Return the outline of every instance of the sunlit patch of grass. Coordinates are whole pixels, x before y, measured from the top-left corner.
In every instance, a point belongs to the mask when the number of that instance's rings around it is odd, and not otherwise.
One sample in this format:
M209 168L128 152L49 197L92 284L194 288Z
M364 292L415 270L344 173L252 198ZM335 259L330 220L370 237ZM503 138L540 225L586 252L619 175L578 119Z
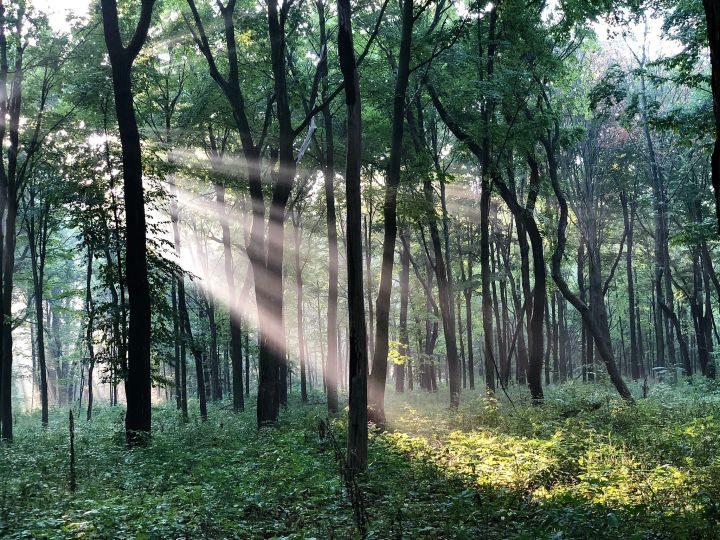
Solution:
M694 385L657 385L650 398L630 407L601 385L572 384L548 388L546 405L539 407L531 406L519 396L521 389L510 390L515 406L506 399L491 400L476 393L463 393L463 405L454 415L440 405L448 396L438 395L411 398L404 404L391 397L388 415L393 432L384 435L390 444L414 459L431 462L440 469L481 490L510 491L549 511L556 506L575 508L574 514L581 511L612 513L609 523L621 526L618 516L630 516L651 528L670 520L680 528L673 528L673 536L710 530L716 519L718 505L709 494L719 492L717 459L720 454L720 395L710 382L695 381Z

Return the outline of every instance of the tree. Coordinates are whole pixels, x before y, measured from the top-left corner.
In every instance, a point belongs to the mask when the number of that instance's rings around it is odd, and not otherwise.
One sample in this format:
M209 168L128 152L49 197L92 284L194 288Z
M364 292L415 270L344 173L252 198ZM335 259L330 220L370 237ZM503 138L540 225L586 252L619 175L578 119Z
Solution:
M385 424L384 397L388 362L390 301L397 229L397 196L400 180L406 96L410 74L413 26L417 19L413 7L413 0L403 0L402 4L400 48L397 60L397 72L393 97L392 128L390 151L385 180L385 196L383 208L384 232L382 250L381 277L375 306L376 322L373 364L369 382L369 412L371 421L381 426Z
M142 0L139 19L132 37L127 47L123 46L116 0L101 0L104 35L111 63L116 115L119 128L123 159L123 179L126 220L126 270L129 296L130 318L128 338L128 369L126 383L127 412L125 420L126 442L129 447L145 444L150 435L151 425L151 372L150 353L151 331L151 308L147 261L145 207L142 178L142 163L140 139L133 100L132 79L132 65L144 44L150 24L155 0Z
M710 49L711 67L711 83L713 98L713 107L715 122L715 143L712 155L711 168L712 183L715 195L716 215L718 222L718 228L720 232L720 5L714 0L703 0L706 17L707 31Z
M368 365L363 286L361 214L361 193L360 189L362 146L362 134L360 88L354 49L350 1L338 0L338 56L344 84L347 119L346 192L346 242L348 281L349 343L349 394L347 466L353 475L366 471L368 455Z

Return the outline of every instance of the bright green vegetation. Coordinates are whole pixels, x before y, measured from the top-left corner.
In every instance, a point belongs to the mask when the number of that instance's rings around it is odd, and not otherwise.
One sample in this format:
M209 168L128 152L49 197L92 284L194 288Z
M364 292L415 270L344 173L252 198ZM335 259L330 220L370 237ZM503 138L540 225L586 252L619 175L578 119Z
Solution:
M565 385L548 389L548 403L540 408L522 402L521 391L511 393L516 407L466 395L458 415L450 417L445 409L446 397L414 393L389 398L388 415L392 431L371 437L369 473L360 486L370 520L367 538L714 538L720 516L720 467L716 460L720 443L720 391L705 381L696 380L678 387L656 385L647 399L629 407L602 386ZM0 449L0 535L4 538L350 538L357 534L352 510L330 440L320 437L318 425L325 413L322 405L303 407L292 401L279 429L256 431L252 410L236 416L212 407L209 422L202 424L194 414L186 425L171 407L157 409L152 444L146 449L125 450L121 408L101 408L92 423L78 422L76 438L78 490L68 491L68 422L55 420L45 432L33 416L20 417L15 442ZM335 425L338 442L343 445L344 426Z

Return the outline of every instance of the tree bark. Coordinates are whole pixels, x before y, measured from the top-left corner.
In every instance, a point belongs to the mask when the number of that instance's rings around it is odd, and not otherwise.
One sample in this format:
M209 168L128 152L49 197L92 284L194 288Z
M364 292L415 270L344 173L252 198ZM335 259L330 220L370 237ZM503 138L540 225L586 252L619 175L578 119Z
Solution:
M358 74L354 51L350 0L338 0L338 56L345 86L345 98L347 114L346 199L347 222L346 227L346 255L348 276L349 348L349 396L347 466L352 475L367 471L368 419L368 359L363 287L361 210L361 138L362 134L360 92Z
M125 212L126 216L126 274L128 286L130 315L128 338L128 368L126 376L126 392L127 410L125 419L126 442L129 447L145 444L150 435L151 423L151 375L150 354L151 332L151 309L147 262L145 207L142 180L142 164L140 140L133 101L131 67L145 40L151 19L154 0L142 0L140 17L132 39L127 47L123 47L119 24L116 0L101 0L104 34L111 64L116 113L122 149Z
M88 259L86 277L86 286L85 309L87 317L87 325L85 335L86 345L88 353L88 373L87 377L88 393L88 400L86 416L86 420L90 421L92 418L94 396L93 387L93 375L95 364L95 355L93 338L94 326L94 318L95 314L92 293L93 258L94 254L93 247L88 247Z
M412 36L414 21L413 0L402 0L402 24L398 62L398 67L393 98L392 131L390 153L386 175L385 198L383 210L384 230L380 284L376 301L376 324L372 371L369 382L369 410L370 420L380 426L385 425L384 397L387 374L387 364L389 340L389 318L393 268L397 229L397 195L401 173L402 147L405 116L405 103L410 71Z
M328 247L328 288L327 311L327 341L326 384L328 412L333 415L338 413L339 408L337 391L338 377L337 315L338 311L338 273L339 263L337 225L334 184L335 177L333 120L330 107L324 107L323 112L323 123L325 134L325 149L323 173L326 209L326 216ZM327 52L327 42L325 6L323 0L317 0L320 29L320 39ZM321 60L324 64L321 68L322 76L322 94L325 99L329 93L327 59L326 53Z
M40 377L41 425L47 428L49 417L49 407L47 369L45 345L45 332L43 308L44 271L46 254L49 204L45 206L38 220L33 216L28 217L26 221L31 262L33 283L33 294L37 329L36 333L37 351L37 360ZM35 193L31 190L30 199L31 208L35 211ZM90 388L89 398L92 402L92 389ZM88 267L91 268L91 259L89 258ZM88 253L92 256L91 248Z
M715 199L716 211L716 217L718 221L718 228L720 232L720 4L715 0L703 0L709 41L711 65L711 85L713 97L713 107L715 122L715 141L711 161L711 176Z

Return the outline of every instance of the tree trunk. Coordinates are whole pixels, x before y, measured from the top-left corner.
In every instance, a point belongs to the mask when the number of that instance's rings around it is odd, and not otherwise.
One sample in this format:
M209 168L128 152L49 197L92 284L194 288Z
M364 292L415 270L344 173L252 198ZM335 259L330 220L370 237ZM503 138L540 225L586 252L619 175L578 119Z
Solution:
M630 334L630 371L632 380L638 380L640 377L640 364L638 354L638 347L635 292L633 273L633 255L634 245L633 241L634 225L634 199L629 209L627 194L623 191L620 195L620 199L623 212L623 216L626 235L626 268L628 303L628 318Z
M468 370L469 388L474 391L475 388L474 360L473 353L474 346L473 339L472 296L473 288L471 284L465 283L463 290L463 294L465 302L465 309L466 333L468 357ZM458 241L458 253L460 261L461 273L462 282L466 282L466 277L462 249ZM467 261L468 266L467 279L472 283L473 278L472 257L470 254Z
M720 232L720 4L715 0L703 0L706 19L710 50L711 66L711 83L713 98L713 107L715 122L715 142L711 162L711 175L715 198L716 208L716 217L718 221L718 228Z
M238 412L244 411L242 352L242 334L241 327L242 323L240 299L236 297L236 290L229 224L229 216L225 199L225 187L221 184L215 184L215 190L218 209L222 214L221 219L224 270L228 293L228 307L230 331L230 356L232 368L232 383L233 411Z
M402 24L397 74L393 98L392 132L390 153L386 175L385 198L383 210L384 230L380 284L376 301L376 328L372 370L369 382L369 412L371 421L379 425L385 425L384 397L387 374L387 364L389 340L389 318L394 256L397 232L397 193L400 180L402 156L402 147L405 118L405 103L410 71L412 36L414 21L413 0L404 0L402 4Z
M302 270L300 258L300 248L301 244L300 229L300 218L299 211L296 210L293 215L293 226L295 246L294 260L295 266L296 294L296 312L297 326L298 348L298 356L300 367L301 401L306 404L308 400L307 392L306 375L305 340L303 309L303 291Z
M338 0L338 56L345 86L345 98L347 113L346 204L347 223L346 254L348 276L349 348L349 406L348 421L347 466L352 475L367 471L368 419L368 366L367 339L365 321L362 267L361 192L361 111L359 82L354 50L351 20L351 9L349 0Z
M150 22L154 0L143 0L139 22L131 42L127 48L123 48L119 24L116 0L101 0L104 33L111 64L116 113L122 149L125 212L126 216L126 274L128 286L130 314L128 338L128 367L125 386L126 392L127 410L125 418L126 442L129 447L145 444L150 435L151 423L151 375L150 354L151 332L151 309L147 262L145 209L142 179L142 163L140 141L133 101L131 73L131 66L145 40Z
M404 392L406 373L406 366L410 367L411 360L409 346L409 339L407 321L409 298L409 282L410 264L409 247L403 229L400 230L401 246L401 251L400 255L401 269L399 278L400 284L400 303L399 326L399 334L400 352L403 361L395 366L396 382L396 392L400 393Z
M210 334L209 369L210 367L210 392L212 401L222 401L222 390L220 378L220 365L218 345L215 303L211 297L205 296L206 303L208 322Z
M41 216L39 226L40 230L37 230L38 223L34 216L30 216L27 220L28 239L32 270L34 303L37 329L36 334L38 367L40 374L41 425L47 428L49 417L48 387L43 306L44 271L47 240L47 215ZM34 192L31 192L30 201L31 208L35 208L34 201L35 201ZM88 250L89 258L88 267L91 267L92 248ZM92 400L92 390L90 389L90 400Z
M339 408L337 391L338 375L337 319L338 305L338 268L339 264L337 226L334 185L335 178L333 121L330 107L326 106L322 111L325 136L325 149L323 173L326 209L326 216L328 247L328 289L327 312L327 340L326 383L328 412L333 415L338 413ZM322 76L322 98L327 98L329 91L327 62L327 43L325 4L322 0L317 0L317 6L320 28L320 41L326 49L326 53L321 60L324 64L321 68Z
M90 421L92 417L94 395L93 390L93 375L95 364L95 356L93 339L94 325L94 308L92 296L93 251L92 247L88 247L88 258L86 278L86 286L85 309L87 317L87 326L85 335L86 345L88 353L88 373L87 377L88 393L88 402L87 407L86 420Z
M591 296L590 301L600 302L600 306L593 306L592 310L573 293L568 286L562 274L562 258L565 250L568 215L567 203L558 180L555 150L559 136L559 126L555 122L553 140L543 140L547 155L549 174L554 192L558 201L560 209L557 233L557 241L552 259L552 276L561 293L577 310L580 314L594 340L595 344L602 359L605 364L611 381L622 398L631 403L634 401L631 394L617 368L609 338L609 333L602 293L602 284L592 283L597 277L591 277L590 292ZM594 273L593 265L599 269L599 255L597 252L594 262L590 253L590 274Z
M451 409L458 409L460 397L460 379L458 355L457 348L452 285L448 281L448 276L435 214L435 207L432 186L430 180L426 179L423 184L423 189L426 205L427 203L428 222L434 255L434 269L439 292L440 308L446 347L448 367L448 379L450 395L450 403Z

